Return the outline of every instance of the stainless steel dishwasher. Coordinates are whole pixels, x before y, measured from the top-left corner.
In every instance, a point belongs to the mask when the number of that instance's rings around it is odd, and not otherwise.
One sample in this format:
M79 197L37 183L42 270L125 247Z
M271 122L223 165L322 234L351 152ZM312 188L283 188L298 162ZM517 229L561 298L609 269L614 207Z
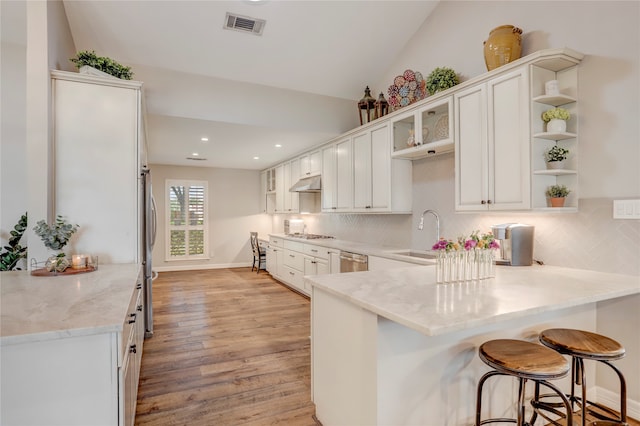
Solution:
M340 251L340 273L350 272L367 271L368 269L368 256L360 254L344 251Z

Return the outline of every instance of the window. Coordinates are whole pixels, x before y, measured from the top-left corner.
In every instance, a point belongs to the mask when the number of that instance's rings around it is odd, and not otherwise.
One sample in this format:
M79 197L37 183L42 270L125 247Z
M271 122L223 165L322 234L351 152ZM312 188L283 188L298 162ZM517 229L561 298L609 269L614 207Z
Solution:
M167 260L208 259L208 234L207 181L166 180L167 209L166 256Z

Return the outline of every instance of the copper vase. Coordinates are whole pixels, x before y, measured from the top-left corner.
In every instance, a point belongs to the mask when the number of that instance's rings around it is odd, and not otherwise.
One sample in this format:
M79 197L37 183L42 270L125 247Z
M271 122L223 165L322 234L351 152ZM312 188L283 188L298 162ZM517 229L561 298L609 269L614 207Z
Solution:
M521 54L521 38L522 30L512 25L502 25L491 30L489 37L484 43L484 56L487 69L490 71L503 65L520 58Z

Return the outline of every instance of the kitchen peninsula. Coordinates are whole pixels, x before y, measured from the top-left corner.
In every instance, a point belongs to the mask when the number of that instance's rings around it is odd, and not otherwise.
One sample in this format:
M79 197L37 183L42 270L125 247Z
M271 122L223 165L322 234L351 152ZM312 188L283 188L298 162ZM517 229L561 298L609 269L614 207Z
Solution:
M477 358L477 347L486 340L497 338L516 338L536 341L538 332L553 326L596 330L596 302L640 293L640 277L548 266L516 267L497 267L496 278L473 282L436 284L434 265L381 271L307 277L312 289L312 393L318 419L325 425L349 424L354 425L467 425L473 423L477 380L489 369ZM491 409L494 414L506 410L515 399L517 391L510 380L501 378L491 390ZM596 369L588 365L587 373L593 377ZM567 378L559 383L566 390Z
M1 409L0 424L23 425L61 424L68 425L133 425L140 363L144 333L144 305L139 264L134 264L101 265L95 272L53 276L35 276L26 271L3 272L0 287L1 294L0 329Z

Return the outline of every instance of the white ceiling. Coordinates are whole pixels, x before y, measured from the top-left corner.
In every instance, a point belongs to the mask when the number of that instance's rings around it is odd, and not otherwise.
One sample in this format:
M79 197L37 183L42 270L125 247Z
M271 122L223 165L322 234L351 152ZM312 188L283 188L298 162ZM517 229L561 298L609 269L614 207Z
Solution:
M135 80L144 81L150 163L231 168L262 169L359 125L356 106L365 86L375 84L394 63L395 56L411 38L436 5L438 1L244 1L175 1L63 1L76 50L95 50L99 56L107 56L133 68ZM226 12L266 20L263 36L222 29ZM208 160L202 161L186 160L195 152ZM201 137L209 137L209 142L201 142Z

